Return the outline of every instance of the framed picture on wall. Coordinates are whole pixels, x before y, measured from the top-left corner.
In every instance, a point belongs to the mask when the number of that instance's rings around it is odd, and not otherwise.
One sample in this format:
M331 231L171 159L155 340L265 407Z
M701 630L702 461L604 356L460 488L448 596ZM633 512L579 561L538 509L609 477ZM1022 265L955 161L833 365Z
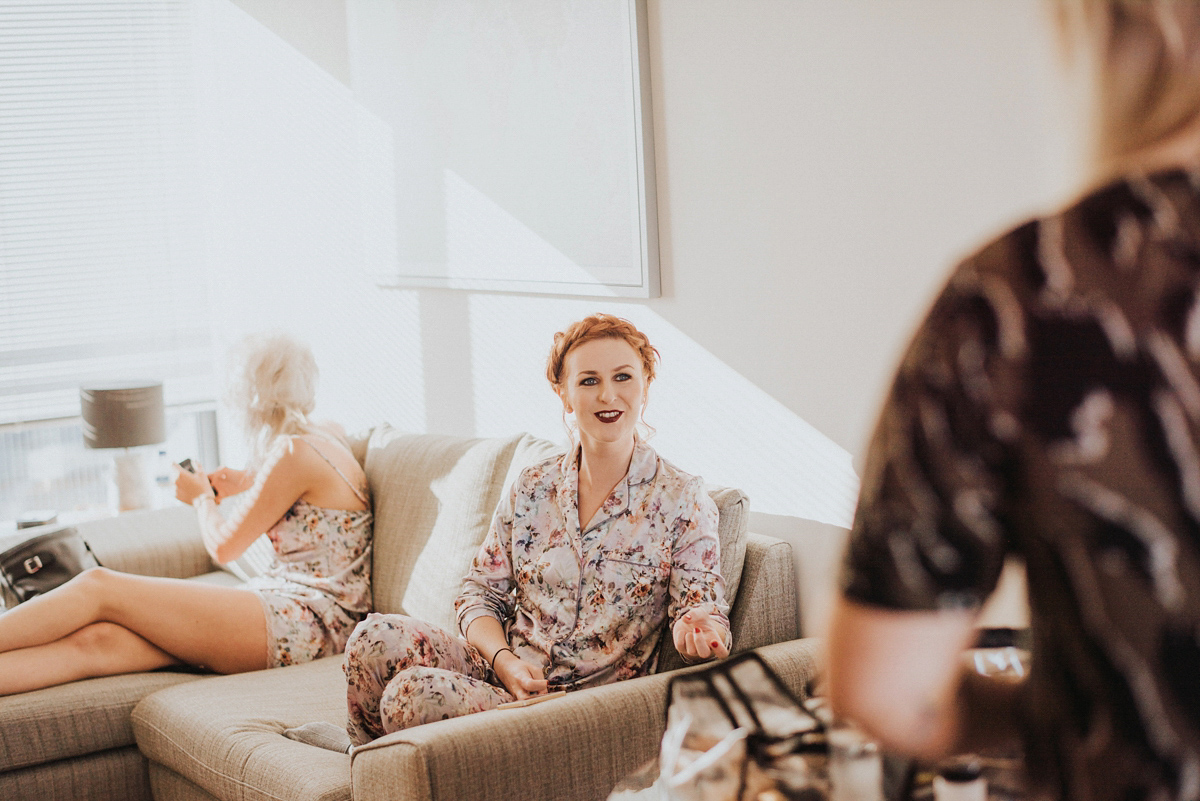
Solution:
M659 295L658 241L645 0L349 0L348 7L350 64L356 101L390 130L395 186L396 286L653 298Z

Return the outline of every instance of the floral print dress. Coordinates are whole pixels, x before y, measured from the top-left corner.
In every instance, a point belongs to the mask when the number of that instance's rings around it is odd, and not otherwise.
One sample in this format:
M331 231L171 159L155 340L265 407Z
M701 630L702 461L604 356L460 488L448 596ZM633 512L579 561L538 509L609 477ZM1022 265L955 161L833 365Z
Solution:
M266 534L274 549L272 564L259 576L251 579L246 586L259 596L266 615L268 634L268 657L270 667L291 665L341 653L355 625L370 611L372 600L370 583L373 518L371 510L344 510L319 507L299 499ZM369 508L365 487L357 487L317 450Z
M524 469L502 501L455 604L461 633L478 617L491 616L502 624L515 655L540 668L552 689L578 689L645 675L654 669L665 626L692 609L704 606L723 629L724 646L731 646L717 534L717 510L699 478L680 471L639 440L635 447L629 470L585 528L580 525L578 507L578 449ZM432 626L401 615L371 615L356 631L347 647L349 733L359 743L410 725L492 708L511 699L480 654L464 640Z

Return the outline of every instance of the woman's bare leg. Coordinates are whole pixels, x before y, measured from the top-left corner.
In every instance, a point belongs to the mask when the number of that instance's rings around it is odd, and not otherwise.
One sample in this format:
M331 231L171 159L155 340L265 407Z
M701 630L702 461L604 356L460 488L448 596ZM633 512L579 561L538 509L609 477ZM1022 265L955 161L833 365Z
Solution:
M94 623L107 622L119 625L181 662L229 674L267 667L267 643L265 615L258 597L250 591L175 579L140 576L94 567L54 590L0 615L0 653L28 649L56 642Z
M88 625L52 643L0 653L0 695L25 692L87 678L150 670L180 663L176 659L126 628L113 623L102 622Z

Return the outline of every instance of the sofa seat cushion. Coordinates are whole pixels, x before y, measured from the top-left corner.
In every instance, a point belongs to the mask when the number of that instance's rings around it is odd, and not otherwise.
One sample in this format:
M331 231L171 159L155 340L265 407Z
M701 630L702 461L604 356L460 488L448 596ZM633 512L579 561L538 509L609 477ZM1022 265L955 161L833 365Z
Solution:
M133 744L127 746L26 768L0 772L0 799L7 801L153 801L152 789L147 780L147 762Z
M13 770L86 755L133 744L134 736L130 721L130 712L142 698L164 688L194 682L200 675L163 671L115 676L79 681L31 692L0 697L0 770Z
M121 572L164 577L185 578L214 570L214 565L203 546L196 511L189 506L181 504L169 508L124 512L119 515L87 521L78 526L80 533L87 542L101 565Z
M300 665L212 678L201 682L169 688L145 698L133 711L132 724L138 747L145 756L219 799L350 799L350 757L284 738L284 729L315 721L326 721L342 727L346 723L345 682L340 655Z

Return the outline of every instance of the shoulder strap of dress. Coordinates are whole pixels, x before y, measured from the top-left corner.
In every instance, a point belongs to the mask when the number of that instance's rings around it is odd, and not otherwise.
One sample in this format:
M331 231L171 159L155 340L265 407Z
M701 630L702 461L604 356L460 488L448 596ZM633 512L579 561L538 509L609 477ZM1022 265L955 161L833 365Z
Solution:
M359 500L370 507L370 502L332 461L318 448L313 443L309 442L300 436L295 437L302 440L318 454L343 480Z

